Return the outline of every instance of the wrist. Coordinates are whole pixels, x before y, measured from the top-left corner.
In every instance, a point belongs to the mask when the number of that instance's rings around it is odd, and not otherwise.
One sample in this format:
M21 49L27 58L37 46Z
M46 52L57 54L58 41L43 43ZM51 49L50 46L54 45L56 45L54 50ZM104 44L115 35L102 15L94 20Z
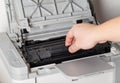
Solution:
M102 32L102 28L101 25L96 25L94 28L94 38L97 43L104 41L107 41L105 37L105 35L103 31Z

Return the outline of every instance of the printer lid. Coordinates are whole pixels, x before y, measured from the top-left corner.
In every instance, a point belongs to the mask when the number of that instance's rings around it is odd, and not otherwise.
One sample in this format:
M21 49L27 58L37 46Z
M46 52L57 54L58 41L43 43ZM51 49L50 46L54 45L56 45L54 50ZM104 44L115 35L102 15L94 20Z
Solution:
M57 37L65 36L65 35L70 28L71 28L74 23L75 25L78 21L80 22L93 21L94 19L91 13L91 11L88 0L6 0L7 7L7 11L9 23L10 25L10 29L9 29L11 33L17 33L20 37L21 35L21 34L20 30L24 30L22 34L25 33L27 33L23 36L25 36L27 40L44 40Z

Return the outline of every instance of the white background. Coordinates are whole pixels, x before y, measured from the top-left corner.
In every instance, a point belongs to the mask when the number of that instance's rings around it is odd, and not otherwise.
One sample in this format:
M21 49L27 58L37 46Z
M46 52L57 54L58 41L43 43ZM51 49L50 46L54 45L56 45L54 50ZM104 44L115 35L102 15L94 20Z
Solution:
M4 32L7 31L8 26L6 13L5 7L4 0L0 0L0 32Z

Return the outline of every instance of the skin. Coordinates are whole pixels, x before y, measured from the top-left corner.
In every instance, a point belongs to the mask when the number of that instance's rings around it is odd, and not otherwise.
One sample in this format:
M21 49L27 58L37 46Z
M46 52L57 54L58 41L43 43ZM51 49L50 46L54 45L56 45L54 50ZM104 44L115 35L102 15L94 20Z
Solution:
M67 34L66 37L65 45L69 47L69 49L68 49L70 53L74 53L81 49L85 49L84 50L93 48L96 44L101 43L103 43L107 41L120 42L120 17L115 17L117 18L114 18L104 23L99 25L89 24L87 23L75 24Z

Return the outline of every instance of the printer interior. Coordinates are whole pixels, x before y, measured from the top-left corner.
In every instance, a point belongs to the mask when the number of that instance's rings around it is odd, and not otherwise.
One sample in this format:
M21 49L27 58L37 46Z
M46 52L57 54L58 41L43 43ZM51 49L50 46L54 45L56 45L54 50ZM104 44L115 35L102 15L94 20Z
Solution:
M51 39L44 41L35 41L25 42L27 43L23 46L22 47L22 51L25 58L27 62L28 64L29 62L30 67L35 67L39 66L46 65L50 64L55 63L57 64L62 62L65 61L81 58L86 57L93 56L99 54L107 53L110 52L110 48L111 46L109 42L108 42L101 44L97 44L94 48L87 50L80 50L77 52L72 54L68 52L68 46L67 48L64 44L65 40L65 37L61 37L59 38Z

